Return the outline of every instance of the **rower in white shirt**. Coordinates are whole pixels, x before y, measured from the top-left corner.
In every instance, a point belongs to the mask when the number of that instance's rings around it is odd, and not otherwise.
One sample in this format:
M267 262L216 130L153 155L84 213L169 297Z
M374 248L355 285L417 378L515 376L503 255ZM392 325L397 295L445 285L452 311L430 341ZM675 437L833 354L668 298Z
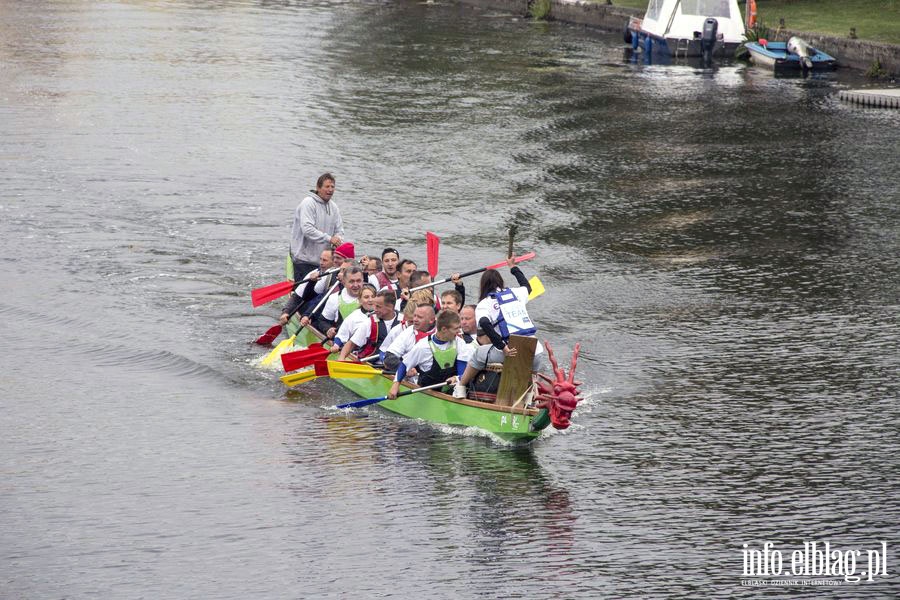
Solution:
M477 330L476 317L476 309L475 305L465 305L460 310L460 334L465 342L478 346L476 335Z
M445 381L450 385L455 384L463 373L473 350L471 346L463 341L458 335L460 320L458 313L448 310L443 310L436 317L436 332L419 340L411 350L404 357L397 370L394 381L388 394L389 399L396 398L399 391L400 383L412 369L418 371L417 385L424 387Z
M300 320L302 325L308 324L311 317L313 325L330 339L334 338L341 323L355 311L359 308L359 295L363 286L363 272L358 266L352 266L345 269L342 274L344 289L329 296L319 315L311 315Z
M364 358L376 352L389 333L398 328L401 319L394 310L394 304L397 298L392 290L381 290L375 296L373 302L373 313L364 321L357 324L341 349L340 360L346 360L353 351L359 358Z
M374 305L376 294L374 286L364 283L359 294L359 308L348 315L341 323L334 338L334 343L331 348L331 352L338 352L351 336L358 326L363 325L368 325L372 313L374 309Z
M388 346L381 345L385 348L383 359L385 369L392 371L397 368L405 355L414 347L417 342L434 332L435 322L435 315L433 306L427 304L416 307L413 318L413 326L403 329Z

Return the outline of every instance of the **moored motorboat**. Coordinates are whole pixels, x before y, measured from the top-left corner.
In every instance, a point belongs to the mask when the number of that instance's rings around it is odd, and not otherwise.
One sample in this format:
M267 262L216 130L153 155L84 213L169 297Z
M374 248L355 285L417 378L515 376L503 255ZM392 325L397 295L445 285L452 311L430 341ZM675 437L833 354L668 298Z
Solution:
M548 352L557 377L555 381L544 377L550 384L538 381L533 390L508 405L457 398L432 389L416 393L417 385L406 382L401 383L401 391L413 391L414 393L379 402L380 407L400 415L433 423L459 427L474 427L507 442L526 443L536 439L550 424L561 430L568 426L568 418L577 402L577 384L573 378L578 349L576 349L568 377L557 367L552 351ZM363 398L386 396L394 378L389 375L378 374L367 377L334 378L344 387ZM324 335L310 327L304 327L296 335L295 344L302 347L324 342ZM337 360L337 354L332 354L328 360Z
M744 39L745 29L736 0L650 0L643 19L632 17L626 26L625 41L631 44L634 50L641 50L648 59L652 55L670 58L701 56L707 63L715 56L731 57Z
M803 71L833 69L837 60L828 54L811 46L800 38L792 37L786 42L776 42L762 39L744 44L750 55L751 63L771 67L775 70L790 70Z

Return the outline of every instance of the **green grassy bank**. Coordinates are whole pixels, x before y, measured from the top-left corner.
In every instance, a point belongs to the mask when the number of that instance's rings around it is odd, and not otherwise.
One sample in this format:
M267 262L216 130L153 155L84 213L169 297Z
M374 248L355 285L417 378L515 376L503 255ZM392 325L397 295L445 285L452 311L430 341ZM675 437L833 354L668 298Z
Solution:
M778 27L780 19L784 18L784 25L787 29L820 33L840 37L848 37L852 26L856 31L856 35L861 39L885 43L900 44L900 0L757 0L758 19L773 30ZM613 5L643 9L647 8L648 0L612 0ZM739 0L740 9L746 8L743 1ZM607 0L594 0L603 3Z

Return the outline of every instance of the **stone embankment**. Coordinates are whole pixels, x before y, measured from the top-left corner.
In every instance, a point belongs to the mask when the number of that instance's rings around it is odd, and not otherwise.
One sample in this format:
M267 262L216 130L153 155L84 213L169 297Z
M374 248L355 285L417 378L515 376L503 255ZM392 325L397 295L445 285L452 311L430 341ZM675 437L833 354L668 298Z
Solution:
M838 65L866 71L878 60L884 73L894 76L900 76L900 45L879 43L858 39L842 38L814 33L783 29L773 40L786 40L792 36L799 36L815 47L820 49L837 58ZM548 17L555 20L591 26L611 31L623 31L630 16L642 16L644 11L583 0L550 0L550 11ZM524 15L528 11L529 0L459 0L463 3L485 7L501 9Z

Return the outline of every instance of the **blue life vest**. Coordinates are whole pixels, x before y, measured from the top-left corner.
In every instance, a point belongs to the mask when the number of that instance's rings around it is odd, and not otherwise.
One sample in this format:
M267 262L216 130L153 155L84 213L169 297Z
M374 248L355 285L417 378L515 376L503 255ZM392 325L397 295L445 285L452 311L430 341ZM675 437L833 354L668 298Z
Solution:
M532 336L536 333L536 329L528 314L524 304L509 287L492 294L497 301L500 313L498 320L495 324L504 340L508 340L509 335Z

